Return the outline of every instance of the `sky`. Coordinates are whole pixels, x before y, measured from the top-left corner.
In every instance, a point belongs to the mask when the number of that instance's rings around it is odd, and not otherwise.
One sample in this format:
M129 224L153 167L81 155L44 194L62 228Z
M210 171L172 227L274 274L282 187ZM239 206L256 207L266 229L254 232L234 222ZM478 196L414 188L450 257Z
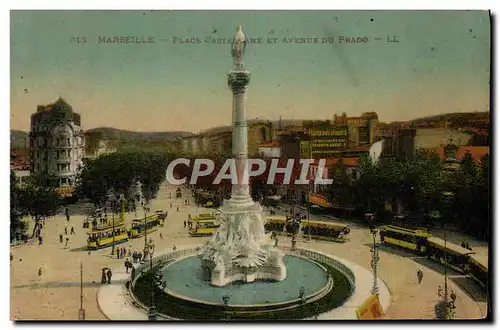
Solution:
M83 129L106 126L135 131L198 131L231 123L232 95L227 85L227 75L233 65L229 44L209 43L214 38L232 38L240 23L247 38L261 38L262 43L248 43L243 64L251 73L246 105L248 118L285 119L332 119L334 114L346 112L348 116L359 116L362 112L376 111L381 121L396 121L443 113L489 110L490 48L490 19L487 11L128 11L11 11L11 128L28 131L30 118L38 105L51 103L61 96L82 116ZM136 37L140 40L154 39L154 43L99 43L99 37ZM320 42L307 44L285 43L282 38L318 37ZM340 42L341 37L360 37L365 43ZM200 43L179 43L187 38L200 38ZM320 43L323 37L332 38L332 43ZM269 43L270 38L277 38L276 43Z

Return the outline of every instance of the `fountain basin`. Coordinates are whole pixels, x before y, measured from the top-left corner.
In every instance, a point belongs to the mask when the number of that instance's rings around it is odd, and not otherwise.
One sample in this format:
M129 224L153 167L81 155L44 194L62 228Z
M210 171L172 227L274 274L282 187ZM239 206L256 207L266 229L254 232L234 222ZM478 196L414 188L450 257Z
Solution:
M304 289L303 301L310 301L322 296L332 288L332 281L326 269L320 264L302 257L293 255L284 255L283 260L287 269L287 276L283 281L259 280L251 283L235 282L222 286L213 286L203 276L202 262L198 256L190 256L171 263L161 270L168 283L164 291L167 295L197 304L223 306L222 296L230 296L228 308L238 310L242 309L249 310L253 309L257 310L283 308L300 303L299 293L300 289Z

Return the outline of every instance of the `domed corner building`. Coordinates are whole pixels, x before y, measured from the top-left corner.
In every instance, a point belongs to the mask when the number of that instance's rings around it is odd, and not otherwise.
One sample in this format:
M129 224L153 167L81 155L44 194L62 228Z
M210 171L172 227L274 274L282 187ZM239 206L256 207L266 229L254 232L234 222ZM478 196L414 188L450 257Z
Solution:
M36 113L31 115L30 134L30 144L31 170L33 175L44 173L57 178L60 192L63 196L71 194L74 188L76 175L83 164L82 160L84 156L85 146L85 141L81 125L81 116L73 111L72 106L61 97L52 104L44 105L38 105Z

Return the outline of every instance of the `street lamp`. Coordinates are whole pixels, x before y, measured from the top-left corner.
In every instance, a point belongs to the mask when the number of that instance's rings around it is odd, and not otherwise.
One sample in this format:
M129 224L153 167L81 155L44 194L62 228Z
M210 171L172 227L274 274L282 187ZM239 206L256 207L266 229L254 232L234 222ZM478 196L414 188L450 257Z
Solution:
M294 250L296 249L297 239L297 234L300 230L300 226L302 214L300 212L296 212L295 210L297 205L297 201L294 200L292 204L292 214L290 219L292 220L292 245L291 249ZM308 222L309 224L309 211L307 215ZM296 228L297 224L299 226ZM309 233L310 231L310 226L309 228ZM309 235L309 240L310 238L310 233Z
M152 270L153 270L153 258L154 250L155 248L153 244L150 244L148 250L149 250L150 270L150 274L152 275L151 280L151 295L150 306L148 312L148 320L153 321L157 319L157 315L155 307L154 293L155 287L155 277Z
M112 214L112 247L111 254L113 257L115 250L115 231L114 210L116 198L115 194L113 189L111 187L110 193L109 191L108 198L109 204L111 208Z
M147 256L149 251L147 239L147 213L148 209L144 204L143 208L144 214L144 238L145 236L144 245L144 250L143 261L146 261Z
M83 268L83 264L84 263L80 262L80 307L78 316L79 320L85 320L85 310L83 307Z
M228 309L229 311L229 302L231 298L230 296L226 294L227 295L222 296L223 303L224 309L226 312L226 318L227 320L231 319L229 317Z
M444 273L444 298L445 302L448 302L448 280L447 253L447 236L445 231L444 236L444 264L445 268Z
M373 239L373 246L372 251L371 249L372 255L371 266L373 270L373 285L371 293L377 296L379 295L378 281L377 276L378 278L378 265L379 259L378 250L378 246L376 242L376 238L377 232L375 228L374 227L370 229Z

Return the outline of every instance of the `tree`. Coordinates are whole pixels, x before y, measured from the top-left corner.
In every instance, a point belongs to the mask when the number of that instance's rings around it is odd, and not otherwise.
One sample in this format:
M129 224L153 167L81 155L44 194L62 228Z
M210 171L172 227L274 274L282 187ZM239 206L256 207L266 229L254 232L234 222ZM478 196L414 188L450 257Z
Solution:
M40 220L47 217L53 216L56 214L57 210L61 204L61 198L57 192L55 186L45 185L40 186L39 184L45 182L50 181L50 178L44 178L42 173L41 177L36 177L20 190L22 190L21 196L22 195L23 208L25 208L25 213L31 216L35 221L35 227L34 225L32 236L34 236L39 226Z
M106 202L108 197L107 193L112 188L116 195L123 195L126 200L132 199L136 196L131 196L132 191L131 187L136 184L137 180L141 181L143 196L147 202L155 197L161 184L165 179L167 165L168 155L164 153L132 150L105 155L87 163L81 172L77 181L79 184L77 190L81 197L89 198L95 206L103 206Z
M458 169L451 177L451 189L454 194L454 209L459 221L458 223L463 230L468 231L472 229L471 226L476 217L477 205L476 206L477 198L477 194L479 190L479 184L478 167L472 158L471 153L466 153L462 159Z
M488 239L490 234L489 230L490 228L490 165L489 167L490 159L489 154L482 157L479 168L478 187L477 185L478 190L476 195L477 199L477 214L478 221L474 222L476 225L477 234L483 239Z
M26 229L25 223L22 220L23 216L27 215L25 206L23 207L24 202L23 199L22 191L16 183L16 179L15 175L12 170L10 173L10 239L12 240L17 237L20 233L24 233Z
M380 165L372 162L371 158L367 154L360 157L358 168L360 175L358 180L354 184L353 188L355 199L357 203L357 207L372 212L376 211L380 203L384 198L383 193L383 187L381 177L381 172Z
M341 158L338 163L333 167L333 173L332 177L333 181L329 188L328 193L328 198L332 204L344 208L349 208L353 206L354 200L354 183L352 179L352 176L348 174L347 169L343 163Z

